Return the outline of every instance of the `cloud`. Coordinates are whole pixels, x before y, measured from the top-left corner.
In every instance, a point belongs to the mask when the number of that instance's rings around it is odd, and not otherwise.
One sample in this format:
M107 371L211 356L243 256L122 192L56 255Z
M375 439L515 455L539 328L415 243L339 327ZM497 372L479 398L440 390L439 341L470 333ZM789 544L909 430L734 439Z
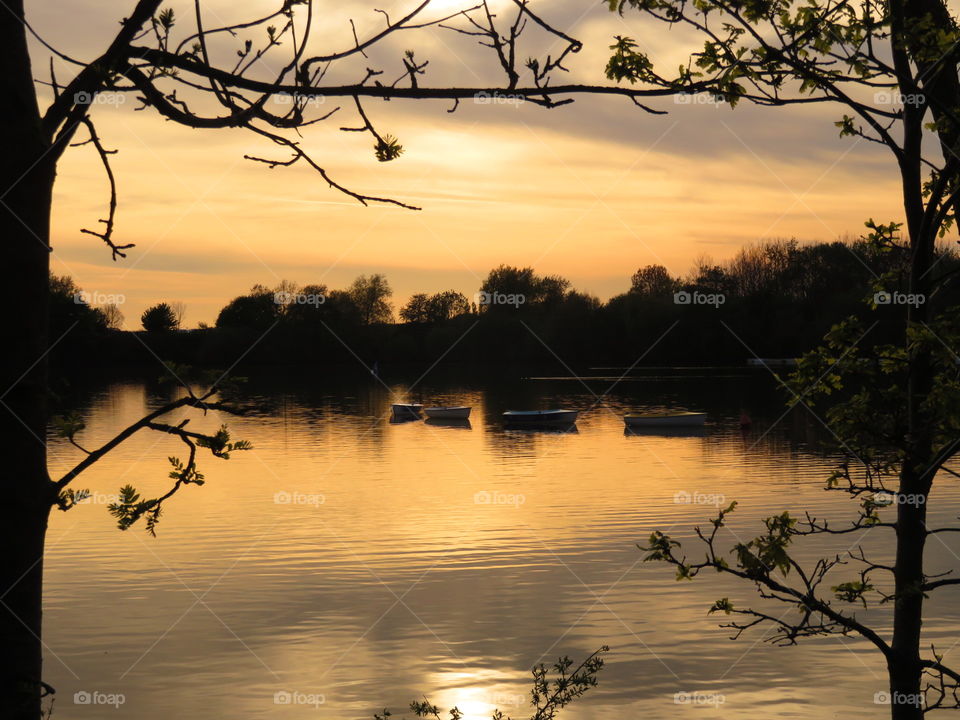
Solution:
M174 277L177 292L201 299L191 318L212 320L222 303L254 282L273 283L280 278L342 285L359 272L387 271L399 294L453 288L472 293L478 277L503 261L565 276L602 298L618 292L634 267L658 261L681 273L705 247L718 259L733 254L741 244L776 235L827 240L860 230L864 218L898 219L900 204L890 162L880 147L836 137L835 109L817 105L776 109L741 106L735 110L699 103L651 102L670 114L651 116L621 98L587 98L561 108L464 102L451 114L449 101L367 101L367 113L381 131L397 135L406 150L398 161L377 162L370 135L338 130L357 123L352 103L329 100L310 112L341 110L327 121L305 129L300 142L337 181L360 192L400 199L425 208L419 214L390 207L363 207L329 187L306 165L272 169L244 160L244 154L286 159L287 151L245 131L197 131L163 121L150 109L136 113L134 104L96 106L94 115L107 146L121 151L112 158L120 186L117 238L137 245L126 263L112 264L101 243L78 232L105 214L106 186L98 160L89 148L72 148L60 163L54 214L55 264L84 285L115 286L130 297L164 299ZM612 34L636 36L656 60L674 64L695 46L691 35L610 14L603 7L572 0L533 4L587 44L569 63L572 81L600 81ZM497 65L475 39L435 29L401 34L326 81L357 80L368 63L400 70L399 55L409 46L430 63L424 82L435 85L497 82ZM117 8L90 0L73 0L64 6L35 5L30 16L41 33L76 57L95 58L117 26ZM384 19L362 2L326 6L314 41L316 49L350 47L349 17L357 18L358 35L377 31ZM275 10L274 0L238 4L221 0L207 0L205 14L210 22ZM527 34L531 52L557 52L534 27ZM224 35L213 50L228 58L239 40ZM171 2L187 29L193 3ZM412 3L399 3L389 11L395 19ZM44 54L35 46L35 67L45 67Z

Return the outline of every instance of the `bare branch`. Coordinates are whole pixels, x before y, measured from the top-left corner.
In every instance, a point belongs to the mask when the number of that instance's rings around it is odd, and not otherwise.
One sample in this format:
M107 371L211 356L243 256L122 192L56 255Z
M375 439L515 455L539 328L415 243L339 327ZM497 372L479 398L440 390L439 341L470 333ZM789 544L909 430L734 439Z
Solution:
M104 225L103 233L81 228L81 232L97 237L103 240L111 250L113 260L116 261L117 257L127 257L123 251L135 247L134 243L119 245L115 244L112 239L117 206L117 183L109 159L110 155L116 154L117 150L106 150L102 144L92 121L89 117L85 117L82 121L89 131L89 140L75 145L93 144L100 157L109 182L110 195L108 217L99 221Z
M56 483L57 488L61 490L67 487L71 481L114 449L139 431L148 427L157 419L175 410L185 407L192 407L205 411L221 411L233 414L242 414L242 410L219 402L212 402L208 400L217 390L212 389L201 396L189 395L167 404L148 414L119 433L113 438L95 450L89 451L87 457L60 478Z

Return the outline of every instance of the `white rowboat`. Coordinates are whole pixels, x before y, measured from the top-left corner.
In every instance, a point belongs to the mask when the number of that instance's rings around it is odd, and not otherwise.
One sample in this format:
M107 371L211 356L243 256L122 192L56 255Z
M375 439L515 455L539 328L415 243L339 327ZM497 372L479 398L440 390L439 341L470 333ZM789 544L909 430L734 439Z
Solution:
M469 418L472 407L460 406L448 406L446 407L428 407L423 410L428 418L434 419L453 420L464 420Z
M704 425L706 418L706 413L682 412L678 413L644 414L636 413L626 414L623 419L627 427L697 426Z

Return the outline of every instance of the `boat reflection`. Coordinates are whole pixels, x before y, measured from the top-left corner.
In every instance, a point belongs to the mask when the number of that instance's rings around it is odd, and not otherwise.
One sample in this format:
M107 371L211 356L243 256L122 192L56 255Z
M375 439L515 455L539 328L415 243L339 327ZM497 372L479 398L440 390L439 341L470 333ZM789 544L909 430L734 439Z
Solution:
M462 419L452 418L448 419L444 418L427 418L424 422L428 426L469 430L473 428L469 419Z
M541 423L543 424L525 422L521 424L516 424L508 423L504 425L504 432L508 434L533 434L538 433L561 434L578 434L579 432L576 423L563 424L553 423Z
M648 437L652 436L659 437L704 437L706 434L706 428L702 426L676 426L672 427L666 426L634 427L625 426L624 431L624 436Z

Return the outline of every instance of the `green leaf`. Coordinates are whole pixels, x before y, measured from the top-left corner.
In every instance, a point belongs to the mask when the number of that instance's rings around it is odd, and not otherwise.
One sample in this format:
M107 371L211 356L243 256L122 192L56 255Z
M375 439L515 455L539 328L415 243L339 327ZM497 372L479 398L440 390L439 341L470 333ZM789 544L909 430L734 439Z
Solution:
M375 147L375 155L378 161L383 162L388 162L397 159L405 150L394 136L388 134L382 136L378 141Z

